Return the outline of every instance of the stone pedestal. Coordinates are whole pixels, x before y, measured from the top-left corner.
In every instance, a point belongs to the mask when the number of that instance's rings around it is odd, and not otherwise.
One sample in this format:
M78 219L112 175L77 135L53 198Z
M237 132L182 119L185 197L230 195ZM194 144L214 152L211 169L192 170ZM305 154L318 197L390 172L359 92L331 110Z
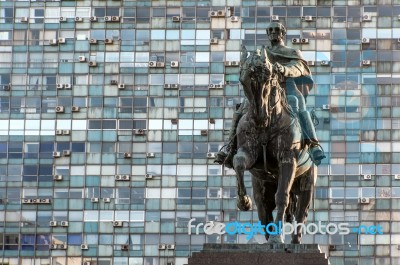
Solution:
M203 250L201 252L195 253L189 259L188 265L330 265L329 261L320 250L317 244L242 244L204 244Z

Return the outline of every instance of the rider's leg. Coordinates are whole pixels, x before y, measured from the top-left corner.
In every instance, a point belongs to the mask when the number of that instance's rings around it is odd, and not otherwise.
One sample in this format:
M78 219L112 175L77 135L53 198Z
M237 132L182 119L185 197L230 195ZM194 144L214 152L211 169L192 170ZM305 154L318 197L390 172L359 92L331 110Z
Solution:
M314 125L311 119L310 113L307 111L304 97L297 87L293 79L289 78L286 82L286 91L288 95L294 95L298 100L298 107L299 111L298 113L300 120L304 136L311 148L311 154L314 161L318 166L323 158L325 158L324 152L319 144Z

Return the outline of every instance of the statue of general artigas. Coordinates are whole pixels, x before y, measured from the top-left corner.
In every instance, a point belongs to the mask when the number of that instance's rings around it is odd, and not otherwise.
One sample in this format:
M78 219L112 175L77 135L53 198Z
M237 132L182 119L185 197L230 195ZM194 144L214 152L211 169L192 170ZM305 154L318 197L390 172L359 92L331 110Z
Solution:
M274 224L277 226L284 223L285 216L287 221L292 222L294 216L297 223L305 223L317 176L316 168L325 156L317 138L313 122L307 109L305 99L314 84L310 70L300 51L283 45L286 29L281 23L272 22L266 29L270 42L268 46L250 53L242 45L240 64L240 81L243 87L245 98L243 102L235 111L227 145L225 151L221 150L217 155L216 162L234 169L236 173L238 192L237 205L240 210L249 210L253 204L246 192L244 181L244 171L249 170L252 176L253 193L262 225ZM267 241L273 243L283 243L282 234L266 233ZM292 237L292 243L300 243L302 227L298 226ZM277 213L274 221L272 213L276 207Z

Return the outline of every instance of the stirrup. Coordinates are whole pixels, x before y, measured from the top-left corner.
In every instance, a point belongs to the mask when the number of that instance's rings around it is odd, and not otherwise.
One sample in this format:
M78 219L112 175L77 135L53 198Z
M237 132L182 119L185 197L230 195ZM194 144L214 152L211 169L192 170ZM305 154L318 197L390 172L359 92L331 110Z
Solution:
M217 163L221 165L225 163L224 162L225 160L228 155L224 152L223 151L219 151L216 155L214 162L215 163Z
M313 161L317 166L321 164L321 160L327 157L325 155L323 149L319 143L318 142L314 142L310 144L310 156Z

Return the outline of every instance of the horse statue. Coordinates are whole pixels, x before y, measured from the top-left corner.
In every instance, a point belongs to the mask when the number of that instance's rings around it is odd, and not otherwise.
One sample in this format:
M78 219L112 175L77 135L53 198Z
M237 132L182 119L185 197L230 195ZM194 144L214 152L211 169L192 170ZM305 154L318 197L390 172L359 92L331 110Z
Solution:
M279 85L278 74L273 71L273 67L269 60L264 46L259 50L249 54L244 46L242 46L240 64L240 81L247 99L243 104L247 111L240 120L236 131L237 141L237 152L233 158L233 167L236 173L238 192L237 203L238 209L246 211L252 208L251 198L247 195L244 180L244 171L247 170L251 172L254 198L257 206L258 215L262 225L275 224L276 226L283 225L286 212L286 221L292 222L291 213L295 217L297 224L305 224L316 180L316 167L310 156L308 146L304 143L301 127L296 114L289 104L284 89ZM297 225L292 236L292 243L299 244L302 236L302 225ZM267 243L283 243L282 234L273 235L266 232ZM274 221L272 213L276 207L277 213Z

